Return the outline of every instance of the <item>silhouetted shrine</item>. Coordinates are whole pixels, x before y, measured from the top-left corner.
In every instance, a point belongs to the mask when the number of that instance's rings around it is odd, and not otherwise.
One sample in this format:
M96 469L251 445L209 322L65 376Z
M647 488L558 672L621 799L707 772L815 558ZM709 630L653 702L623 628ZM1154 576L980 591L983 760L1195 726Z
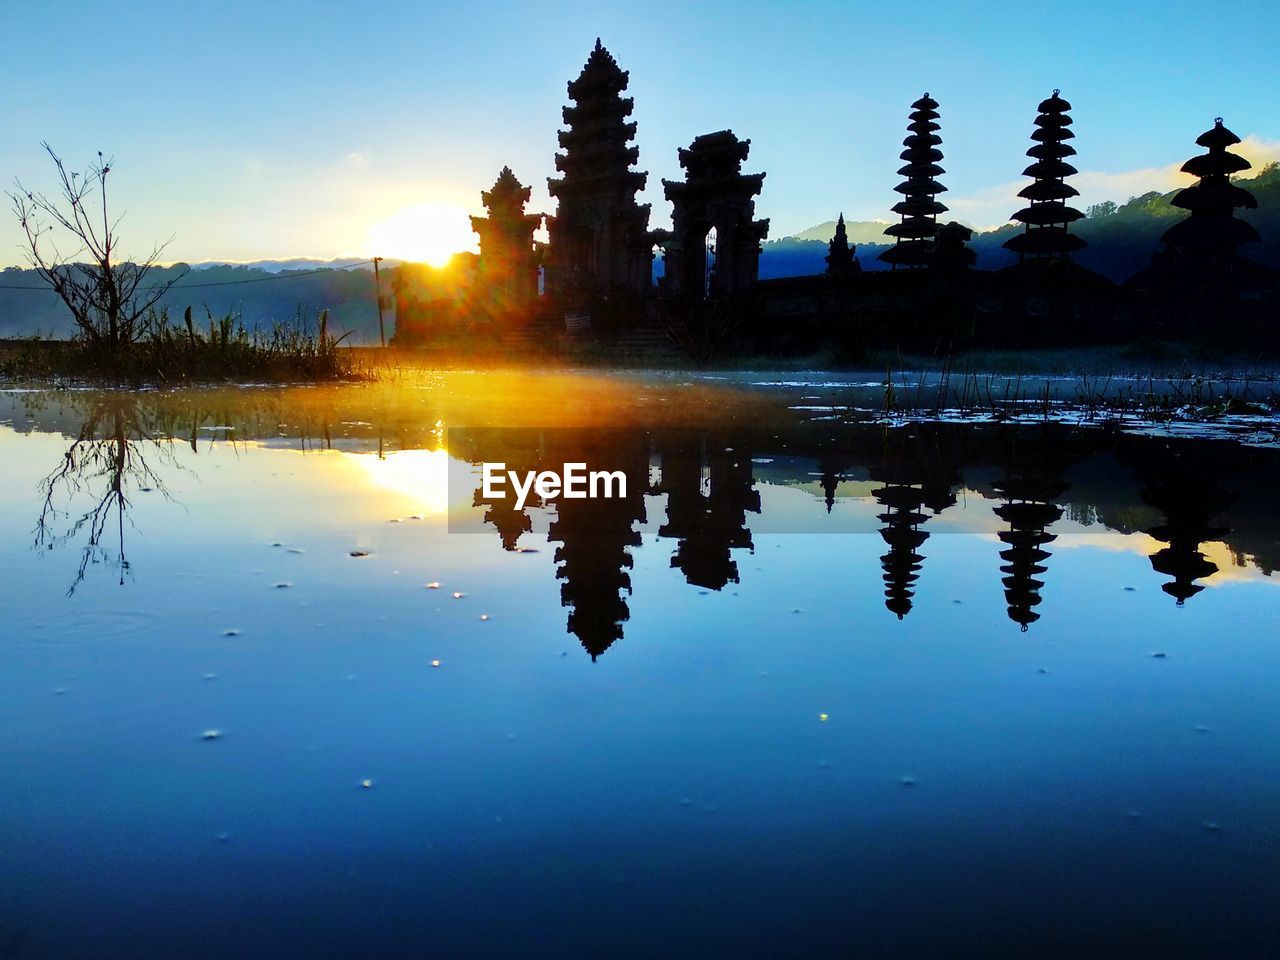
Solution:
M730 130L698 136L689 147L678 151L679 163L686 173L683 181L663 180L665 196L673 205L673 230L660 238L665 251L665 292L675 298L720 294L733 295L750 290L757 280L760 244L768 232L769 220L754 220L754 198L761 191L765 174L742 174L741 169L749 154L750 140L739 140ZM716 237L713 248L706 242L709 235ZM714 255L714 264L708 264L709 255Z
M640 296L652 286L653 239L648 230L650 206L637 204L635 196L645 185L648 174L631 169L638 162L639 148L633 145L637 124L625 121L633 111L634 99L621 97L630 77L598 40L578 78L568 84L568 94L574 105L563 108L563 119L568 128L557 135L563 152L554 157L561 178L548 178L549 193L560 202L555 216L547 218L550 241L546 278L548 292L570 302L623 289Z
M897 172L906 179L894 189L905 197L891 209L901 216L901 221L885 229L885 234L896 239L895 245L881 254L879 259L896 267L923 267L928 265L937 233L937 215L949 209L935 198L947 189L935 179L945 171L938 163L943 157L940 147L938 103L926 93L913 103L908 128L909 134L903 141L904 149L899 157L906 162Z
M1216 118L1214 127L1200 136L1196 142L1208 151L1187 161L1180 170L1198 178L1196 183L1180 191L1171 201L1174 206L1189 211L1190 216L1173 225L1162 236L1162 241L1189 258L1216 263L1235 258L1239 245L1258 242L1261 238L1254 227L1235 216L1234 211L1240 208L1256 208L1257 202L1250 192L1231 183L1230 176L1250 168L1250 162L1226 149L1240 142L1239 138L1223 125L1222 118Z
M1029 205L1013 214L1012 220L1025 224L1026 230L1006 241L1004 247L1019 254L1020 260L1066 258L1073 252L1086 246L1085 241L1069 232L1069 224L1085 216L1064 202L1079 192L1064 180L1078 171L1064 158L1075 155L1075 149L1065 141L1075 136L1069 128L1073 120L1066 113L1072 107L1055 88L1051 97L1039 103L1032 140L1036 142L1026 153L1035 161L1024 169L1023 175L1034 178L1034 182L1020 191L1018 196L1029 201Z
M861 264L842 213L837 218L821 272L760 278L761 255L770 220L755 217L766 174L743 172L751 144L728 130L700 135L674 155L684 178L661 180L673 213L671 229L650 229L650 206L637 202L649 176L640 170L628 75L598 39L578 77L570 82L554 163L559 175L546 181L557 210L546 218L547 244L533 242L540 216L525 210L532 193L506 167L482 198L488 215L471 219L481 245L479 256L462 253L448 271L403 264L393 278L398 344L484 351L487 345L530 359L554 359L583 341L662 363L677 349L699 364L719 355L787 355L834 347L835 356L855 357L880 348L933 354L967 348L1039 347L1138 342L1145 337L1238 335L1243 342L1273 345L1280 276L1239 254L1239 248L1260 239L1256 229L1236 214L1257 207L1256 197L1230 179L1251 165L1229 149L1240 140L1219 121L1196 142L1207 150L1181 168L1198 179L1170 201L1189 215L1169 228L1151 265L1120 286L1089 268L1091 253L1073 225L1085 217L1074 205L1072 106L1057 90L1039 103L1023 174L1032 180L1017 193L1026 204L1011 214L1010 235L1000 244L1019 260L1000 269L978 269L972 227L939 219L945 213L939 102L926 93L911 105L892 213L899 219L883 231L894 243L877 256L889 269ZM661 277L653 281L656 249L662 250ZM994 255L983 237L983 257Z
M838 218L834 234L829 244L829 251L825 260L827 267L827 275L834 277L846 277L861 271L861 265L856 256L856 246L850 244L844 219L842 212Z
M1034 470L1019 471L995 487L1007 502L996 509L994 513L1009 524L1009 529L998 534L1000 540L1008 546L999 555L1007 562L1001 566L1009 617L1024 631L1041 616L1034 608L1042 602L1040 594L1045 582L1036 578L1048 571L1044 564L1051 554L1043 547L1056 539L1056 535L1049 533L1047 528L1062 517L1063 510L1052 501L1068 489L1066 484L1052 476Z
M912 609L915 586L924 557L917 551L930 536L921 527L928 518L921 511L925 494L920 487L912 483L896 482L872 491L872 497L887 510L877 516L885 525L880 532L890 551L881 557L886 607L901 620Z
M537 297L539 260L532 236L542 221L542 215L524 213L532 188L523 186L508 167L504 167L491 189L480 194L489 217L470 217L472 228L479 236L480 252L473 284L473 308L483 316L502 317L527 311Z

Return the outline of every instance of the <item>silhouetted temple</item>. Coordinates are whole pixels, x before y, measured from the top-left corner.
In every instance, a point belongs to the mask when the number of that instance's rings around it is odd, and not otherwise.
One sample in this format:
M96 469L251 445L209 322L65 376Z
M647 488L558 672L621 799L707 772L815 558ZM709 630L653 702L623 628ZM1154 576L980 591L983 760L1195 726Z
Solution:
M856 256L856 246L849 243L845 222L842 212L839 216L834 234L829 244L829 251L825 259L827 266L827 275L834 277L846 277L860 271L861 265Z
M1085 216L1075 206L1071 105L1056 90L1039 104L1023 174L1033 180L1018 192L1025 204L999 233L1018 263L998 269L975 269L980 257L1012 259L983 236L975 251L971 227L940 219L945 212L939 105L927 92L911 105L892 211L899 218L882 232L894 242L869 266L860 262L841 213L827 247L824 270L812 252L785 246L774 251L774 276L760 277L762 248L770 221L755 217L766 174L742 172L752 143L727 130L703 134L676 153L684 178L661 181L672 210L672 229L650 229L650 207L636 200L648 181L639 160L628 75L598 39L578 77L570 82L549 191L558 207L546 220L548 243L533 242L539 215L524 212L531 193L507 168L482 196L489 214L471 221L480 238L480 255L460 254L446 270L405 263L393 275L397 344L554 361L588 342L600 358L668 363L678 350L698 364L720 356L805 354L828 348L843 361L882 349L943 355L966 349L1140 343L1145 339L1213 335L1221 346L1273 349L1280 275L1238 254L1238 247L1259 240L1257 229L1236 215L1258 201L1230 178L1250 165L1228 149L1240 140L1219 122L1197 141L1207 152L1183 165L1198 180L1171 200L1190 215L1167 230L1151 265L1121 286L1085 265L1117 257L1113 238L1076 258L1088 246L1072 225ZM661 278L654 284L655 247L662 250ZM795 275L798 263L809 263L809 275Z
M1057 538L1046 529L1063 516L1063 510L1052 501L1066 491L1067 485L1059 480L1031 473L1010 477L995 487L1007 502L993 512L1008 523L1011 529L998 533L999 539L1008 546L999 554L1007 563L1001 566L1009 617L1024 630L1041 615L1033 609L1042 602L1040 591L1045 583L1036 578L1048 569L1042 564L1051 555L1043 547Z
M889 483L871 493L877 502L886 507L886 512L879 514L878 519L886 525L880 532L890 551L881 557L885 589L885 606L901 620L912 609L915 584L924 558L918 551L930 535L919 528L928 518L921 511L925 494L919 486L907 483Z
M598 40L578 78L568 84L568 95L574 104L563 109L563 121L568 127L557 135L563 152L556 155L555 164L562 177L548 179L549 193L558 200L557 214L548 218L550 252L546 274L547 292L569 302L624 289L640 296L652 286L653 240L648 230L650 206L637 204L635 196L646 185L647 173L632 170L640 152L633 142L637 125L625 119L632 114L634 100L620 96L628 85L628 75Z
M1212 472L1205 469L1188 469L1182 464L1171 464L1173 469L1141 490L1143 500L1163 511L1167 522L1146 531L1150 536L1166 545L1150 557L1153 570L1173 578L1161 586L1162 591L1174 598L1179 606L1204 589L1204 585L1195 582L1216 573L1219 568L1200 551L1202 543L1224 539L1230 528L1212 523L1212 516L1226 510L1233 498L1217 487Z
M1235 216L1234 211L1240 208L1256 208L1258 202L1250 192L1231 183L1230 176L1250 168L1251 163L1226 148L1241 142L1239 138L1223 125L1222 118L1216 118L1214 127L1200 136L1196 142L1207 149L1206 153L1193 157L1182 166L1182 171L1196 177L1196 183L1180 191L1171 201L1174 206L1189 211L1190 216L1173 225L1163 234L1162 241L1191 259L1219 262L1235 258L1239 245L1260 241L1260 236L1254 227Z
M1073 252L1087 246L1084 240L1069 232L1069 224L1083 218L1083 213L1065 203L1079 192L1064 180L1078 171L1064 159L1075 154L1075 149L1065 141L1075 136L1069 128L1073 120L1066 113L1072 107L1055 88L1051 97L1039 103L1032 140L1036 142L1026 153L1035 161L1024 169L1023 175L1034 178L1034 182L1020 191L1018 196L1029 201L1029 205L1013 214L1012 219L1025 224L1025 231L1005 241L1004 247L1019 254L1020 260L1066 258Z
M537 296L539 261L532 236L542 221L541 214L525 214L525 206L531 195L531 188L523 186L508 167L504 167L491 189L480 194L489 217L470 217L472 228L479 236L480 252L472 287L472 308L484 316L503 316L527 311Z
M908 128L910 132L903 142L905 148L899 157L907 162L897 172L907 178L894 189L905 197L891 209L902 217L899 223L886 228L885 234L896 239L895 245L881 254L879 259L896 267L925 267L929 262L937 232L937 215L948 209L935 197L947 189L935 179L945 170L937 163L944 157L940 149L938 102L926 94L913 103Z
M733 295L750 290L757 280L761 241L767 236L769 220L754 220L755 198L761 191L765 174L743 174L741 169L749 154L750 140L739 140L730 130L698 136L688 148L678 150L679 163L686 173L683 181L663 180L665 196L673 204L673 228L669 234L658 234L665 251L664 293L676 298L703 297L713 294ZM715 237L714 247L707 242L709 234Z
M708 454L699 438L686 436L659 443L661 459L661 483L653 492L667 494L667 523L660 527L658 536L680 540L669 564L682 571L688 583L711 590L720 590L729 583L739 581L738 567L731 554L734 549L754 549L751 532L746 525L746 513L761 511L760 493L754 489L750 453L736 446L730 450L719 444Z

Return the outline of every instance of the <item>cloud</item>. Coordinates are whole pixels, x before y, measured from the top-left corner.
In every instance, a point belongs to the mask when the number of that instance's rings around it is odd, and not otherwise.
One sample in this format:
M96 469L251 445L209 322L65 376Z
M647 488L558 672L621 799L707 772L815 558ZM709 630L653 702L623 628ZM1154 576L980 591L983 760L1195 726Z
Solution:
M1082 171L1069 181L1081 192L1076 206L1083 210L1090 205L1109 200L1121 203L1132 197L1153 191L1164 193L1187 184L1192 179L1180 171L1181 162L1161 167L1149 167L1120 172ZM1008 222L1010 215L1026 203L1016 195L1030 181L1024 178L986 188L966 196L944 198L955 218L982 229L988 229ZM1280 141L1264 139L1250 134L1233 150L1250 161L1255 172L1270 162L1280 162Z

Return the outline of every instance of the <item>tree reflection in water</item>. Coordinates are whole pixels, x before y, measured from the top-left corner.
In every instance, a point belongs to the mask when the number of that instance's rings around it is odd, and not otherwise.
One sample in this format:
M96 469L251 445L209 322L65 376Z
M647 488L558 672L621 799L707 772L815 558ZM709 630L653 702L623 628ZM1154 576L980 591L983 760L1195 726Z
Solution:
M125 544L125 527L133 493L154 491L169 498L160 470L177 467L169 437L155 434L145 419L146 412L137 396L123 393L95 397L80 429L65 452L61 464L39 483L42 502L34 533L34 548L51 550L83 541L78 568L66 594L73 594L92 565L118 571L121 586L130 570ZM82 511L76 504L87 499L88 507Z

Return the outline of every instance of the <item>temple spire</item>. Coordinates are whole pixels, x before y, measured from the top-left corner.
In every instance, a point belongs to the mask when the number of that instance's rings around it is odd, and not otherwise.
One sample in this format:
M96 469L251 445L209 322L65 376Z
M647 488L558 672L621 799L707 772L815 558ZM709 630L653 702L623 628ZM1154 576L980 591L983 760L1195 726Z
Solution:
M554 159L561 177L548 179L548 191L559 202L556 215L547 219L550 239L546 281L548 292L566 302L580 302L621 290L642 296L652 285L653 240L648 230L649 206L636 203L636 194L646 186L647 174L634 169L640 153L634 143L637 125L629 120L635 101L622 96L630 77L598 39L579 76L566 86L572 104L563 109L564 130L557 134L562 151Z
M861 266L855 255L856 246L849 243L844 219L842 212L838 219L834 235L829 244L829 252L826 258L828 276L847 276L854 273L860 272Z
M897 172L907 178L894 189L905 197L891 209L902 216L901 222L886 228L885 234L896 239L895 245L881 254L879 259L896 267L923 267L928 265L937 233L937 215L948 210L935 196L947 190L935 178L946 171L937 163L944 157L940 149L938 102L926 93L913 103L908 128L909 134L903 141L905 148L899 157L907 162Z
M1233 215L1236 208L1257 208L1257 200L1250 192L1231 183L1231 176L1252 167L1248 160L1226 149L1240 142L1240 138L1224 126L1222 118L1217 117L1213 128L1201 135L1196 142L1207 149L1206 153L1193 157L1182 166L1182 171L1198 178L1196 183L1180 191L1171 201L1174 206L1189 211L1190 215L1169 228L1162 237L1164 243L1191 256L1209 260L1234 258L1240 244L1257 242L1261 239L1255 227Z
M1075 155L1075 149L1064 141L1075 137L1070 128L1072 121L1068 113L1072 105L1060 96L1060 91L1055 89L1050 97L1040 103L1031 139L1035 142L1026 154L1035 161L1024 169L1023 175L1033 177L1033 183L1021 190L1018 196L1029 201L1028 205L1014 214L1012 219L1025 224L1025 230L1006 241L1004 247L1019 254L1020 260L1037 259L1068 259L1071 253L1086 246L1085 241L1069 232L1069 224L1084 217L1081 212L1065 203L1067 199L1078 196L1078 191L1064 180L1079 171L1064 158Z

